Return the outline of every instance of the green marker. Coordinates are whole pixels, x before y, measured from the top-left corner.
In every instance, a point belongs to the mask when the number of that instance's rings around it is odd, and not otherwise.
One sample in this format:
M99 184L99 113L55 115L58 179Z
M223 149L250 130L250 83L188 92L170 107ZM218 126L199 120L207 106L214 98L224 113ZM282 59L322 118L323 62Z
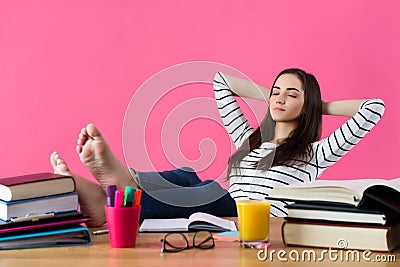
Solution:
M134 200L134 199L136 188L130 186L126 186L125 188L124 199L124 207L131 207Z

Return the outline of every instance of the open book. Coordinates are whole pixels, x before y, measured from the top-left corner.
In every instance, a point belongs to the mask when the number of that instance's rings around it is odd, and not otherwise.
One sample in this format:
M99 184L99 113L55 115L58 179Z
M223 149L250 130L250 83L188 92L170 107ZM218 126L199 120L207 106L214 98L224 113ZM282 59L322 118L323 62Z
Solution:
M139 232L180 232L197 231L204 230L221 232L222 231L237 231L236 224L232 221L224 219L206 213L198 212L193 214L188 218L161 219L145 219L139 228Z
M267 199L293 201L298 203L315 202L322 204L339 205L337 204L348 205L364 209L369 209L383 211L388 217L392 217L400 213L400 178L390 180L376 179L341 180L318 180L313 182L277 187L273 189Z

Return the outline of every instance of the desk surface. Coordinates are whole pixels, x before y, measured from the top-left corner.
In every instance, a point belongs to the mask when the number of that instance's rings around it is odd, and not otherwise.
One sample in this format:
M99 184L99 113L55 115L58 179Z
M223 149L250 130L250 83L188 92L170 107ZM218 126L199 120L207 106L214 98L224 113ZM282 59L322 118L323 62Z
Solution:
M258 249L244 249L240 247L237 242L217 241L215 249L205 250L194 249L175 253L160 253L161 244L160 240L164 234L156 233L139 233L136 248L112 249L109 244L108 235L101 235L93 236L93 245L89 246L66 247L35 249L0 251L0 266L15 266L28 267L39 266L43 267L50 266L66 266L70 267L77 266L113 266L117 267L158 266L190 267L203 266L228 266L232 267L241 266L292 266L290 265L307 266L323 265L336 266L398 266L400 259L400 253L391 254L385 253L373 253L369 256L371 260L375 260L377 256L382 258L394 255L397 262L368 262L361 260L359 262L332 260L326 255L323 262L310 262L305 260L297 262L289 259L289 253L294 250L300 252L312 248L284 247L281 236L280 229L283 220L279 218L272 218L271 223L271 244L267 251L269 255L273 249L276 251L273 255L273 259L267 258L264 262L257 257ZM277 253L281 250L285 251L287 262L283 262L277 259ZM321 254L321 249L315 249L317 255Z

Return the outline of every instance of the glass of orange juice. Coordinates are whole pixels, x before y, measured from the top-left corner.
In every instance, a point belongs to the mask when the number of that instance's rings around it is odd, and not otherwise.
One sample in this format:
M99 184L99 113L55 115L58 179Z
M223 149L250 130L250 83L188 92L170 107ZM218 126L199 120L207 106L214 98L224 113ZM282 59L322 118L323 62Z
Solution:
M271 203L267 201L259 200L237 200L236 203L238 215L239 230L239 234L240 242L243 247L258 248L263 248L269 245L269 227L270 209Z

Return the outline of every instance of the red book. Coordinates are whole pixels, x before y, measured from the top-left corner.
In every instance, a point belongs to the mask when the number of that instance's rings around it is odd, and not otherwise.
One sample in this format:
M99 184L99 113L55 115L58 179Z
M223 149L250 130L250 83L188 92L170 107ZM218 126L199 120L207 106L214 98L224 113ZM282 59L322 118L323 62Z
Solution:
M36 174L31 174L0 179L0 200L7 201L13 201L47 196L59 194L69 193L75 191L75 182L72 176L68 176L60 175L52 173L34 173Z

